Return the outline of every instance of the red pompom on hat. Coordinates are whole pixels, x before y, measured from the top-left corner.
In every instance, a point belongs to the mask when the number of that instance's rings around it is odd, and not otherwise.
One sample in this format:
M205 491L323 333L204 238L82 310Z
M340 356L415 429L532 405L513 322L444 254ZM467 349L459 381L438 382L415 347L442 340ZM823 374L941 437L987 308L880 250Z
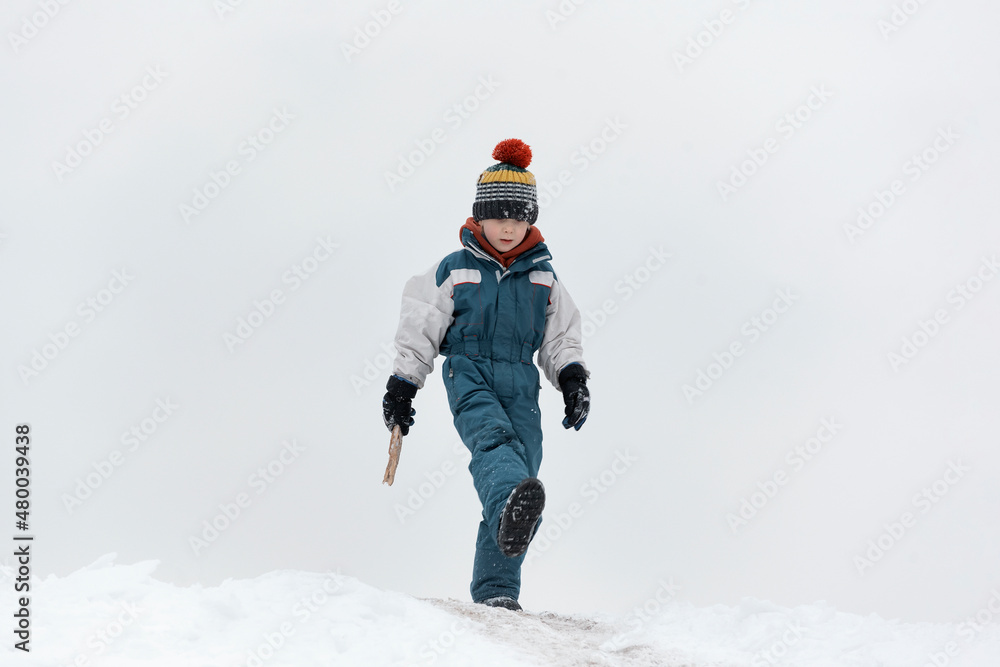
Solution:
M491 156L499 162L490 166L480 174L477 184L476 197L473 207L473 218L477 221L488 219L519 219L534 225L538 216L537 190L535 176L526 169L533 159L530 147L519 139L513 138L498 142Z
M530 164L532 157L532 153L529 146L519 139L513 138L501 141L496 146L492 154L493 159L513 165L525 170Z

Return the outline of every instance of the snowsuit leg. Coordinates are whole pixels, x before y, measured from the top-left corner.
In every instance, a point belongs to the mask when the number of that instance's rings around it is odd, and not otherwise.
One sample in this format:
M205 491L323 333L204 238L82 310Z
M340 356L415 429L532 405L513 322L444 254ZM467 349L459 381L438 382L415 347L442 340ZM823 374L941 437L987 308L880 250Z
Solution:
M492 360L487 358L456 355L446 358L442 371L456 428L472 455L469 467L483 510L478 536L470 591L474 602L503 594L518 599L520 587L520 568L525 556L508 558L499 551L497 536L501 512L512 490L525 478L537 476L542 456L542 437L538 395L539 388L538 369L532 364Z

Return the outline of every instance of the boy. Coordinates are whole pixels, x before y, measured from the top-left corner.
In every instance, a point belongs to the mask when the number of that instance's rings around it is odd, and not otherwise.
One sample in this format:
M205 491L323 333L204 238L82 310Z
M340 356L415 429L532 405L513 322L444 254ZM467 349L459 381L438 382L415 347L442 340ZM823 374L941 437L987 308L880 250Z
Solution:
M473 214L459 231L463 249L448 255L427 272L409 280L404 289L395 346L398 352L383 402L383 420L390 430L398 424L404 436L413 423L411 401L433 368L435 356L443 354L442 374L456 428L472 455L469 468L483 507L470 590L475 602L519 611L520 567L544 506L544 489L537 476L542 454L542 435L538 397L541 383L533 358L535 351L546 377L564 394L565 407L564 427L579 430L589 413L588 372L582 359L581 314L549 265L551 257L535 224L538 212L535 178L526 168L531 161L531 149L518 139L502 140L492 154L500 162L486 169L478 179Z

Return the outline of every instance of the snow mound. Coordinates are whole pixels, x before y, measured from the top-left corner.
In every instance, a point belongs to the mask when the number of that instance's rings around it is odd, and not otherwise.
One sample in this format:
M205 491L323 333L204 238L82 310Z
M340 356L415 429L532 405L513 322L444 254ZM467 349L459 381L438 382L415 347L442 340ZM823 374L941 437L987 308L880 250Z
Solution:
M371 667L384 665L527 666L649 666L680 667L794 665L814 667L917 667L927 664L992 667L1000 663L1000 634L995 626L979 626L974 632L960 624L908 624L843 613L821 603L789 609L749 598L736 607L718 605L701 609L680 601L658 606L656 614L646 615L639 609L623 617L608 615L591 617L544 612L516 613L455 600L425 600L376 588L335 572L276 571L248 580L227 580L215 587L180 587L153 579L157 560L116 566L113 553L70 575L33 581L31 653L26 655L6 642L0 653L0 663L60 667L65 665L131 667L179 665L233 667L353 665ZM5 598L2 614L10 620L12 601Z

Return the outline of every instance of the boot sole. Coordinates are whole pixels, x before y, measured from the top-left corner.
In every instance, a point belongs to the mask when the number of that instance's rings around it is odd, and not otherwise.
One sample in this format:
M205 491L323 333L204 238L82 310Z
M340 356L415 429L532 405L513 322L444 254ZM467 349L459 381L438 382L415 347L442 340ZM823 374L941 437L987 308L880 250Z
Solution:
M536 478L528 478L519 483L511 494L502 513L498 536L498 545L502 553L508 557L518 557L526 552L538 520L544 508L545 502L544 485Z

